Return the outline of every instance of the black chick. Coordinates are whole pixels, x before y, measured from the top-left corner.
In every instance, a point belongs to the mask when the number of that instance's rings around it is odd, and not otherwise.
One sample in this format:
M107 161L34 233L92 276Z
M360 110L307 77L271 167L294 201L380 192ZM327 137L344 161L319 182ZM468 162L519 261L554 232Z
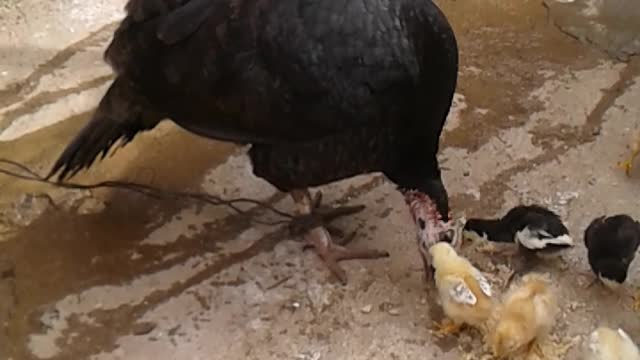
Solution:
M518 249L525 257L525 265L515 270L514 274L524 272L525 266L529 267L534 259L533 255L543 253L554 253L560 250L573 246L573 240L567 228L557 214L539 205L520 205L511 209L502 218L494 219L479 219L473 218L467 220L463 229L463 238L468 239L479 238L493 242L510 243L518 243Z
M597 218L592 221L585 231L584 238L584 242L588 252L588 258L589 264L592 270L602 282L606 286L610 288L617 288L626 280L629 267L640 244L640 224L628 215L621 214L609 217L603 216Z
M521 205L513 208L504 216L498 219L469 219L465 224L463 232L465 237L480 237L493 242L514 242L527 249L535 251L560 249L572 246L573 242L568 230L558 215L550 210L538 205Z

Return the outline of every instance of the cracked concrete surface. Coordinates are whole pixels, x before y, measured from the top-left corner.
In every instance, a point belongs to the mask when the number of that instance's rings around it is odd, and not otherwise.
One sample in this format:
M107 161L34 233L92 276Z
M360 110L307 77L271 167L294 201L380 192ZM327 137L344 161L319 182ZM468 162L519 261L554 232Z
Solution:
M567 0L544 0L545 4L550 10L550 16L555 24L563 31L571 36L598 47L612 56L624 61L628 60L630 56L637 55L640 51L640 9L635 1L623 0Z
M400 196L384 178L375 173L324 186L323 191L329 202L366 204L366 211L337 223L345 231L359 231L353 246L365 245L390 251L390 259L344 262L350 284L339 286L312 252L307 252L280 227L261 224L251 220L277 220L273 215L253 208L250 217L237 215L227 208L145 198L120 191L73 192L1 177L0 270L0 359L439 359L482 358L481 341L472 331L455 338L436 340L427 328L442 315L422 280L421 264L415 248L413 226ZM560 287L562 314L547 350L550 359L579 359L580 340L596 325L623 326L633 339L640 340L640 321L630 308L631 299L597 288L583 288L591 280L581 234L594 216L625 212L640 219L640 209L634 199L640 185L636 174L628 179L614 165L627 154L633 128L640 128L640 64L635 58L624 64L561 33L548 19L543 2L530 0L469 2L439 1L457 33L461 57L460 81L440 155L455 216L490 216L503 213L515 204L537 202L553 208L563 216L578 244L557 260L542 263L537 270L549 272ZM3 30L0 34L0 157L19 160L42 173L89 116L112 76L101 58L102 51L122 13L123 0L86 3L73 0L51 3L35 0L13 0L0 5ZM83 183L115 178L136 181L168 189L203 191L227 198L243 196L263 200L290 211L292 201L252 174L243 148L195 137L168 123L146 134L78 178ZM501 259L468 250L466 254L498 283L502 274ZM640 286L640 267L634 262L627 287ZM52 207L42 193L46 193L58 208Z

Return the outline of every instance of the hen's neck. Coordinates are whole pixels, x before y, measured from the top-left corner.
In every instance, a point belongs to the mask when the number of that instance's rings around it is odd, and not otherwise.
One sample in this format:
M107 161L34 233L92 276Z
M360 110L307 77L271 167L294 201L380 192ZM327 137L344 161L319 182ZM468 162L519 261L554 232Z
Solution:
M409 206L411 213L415 222L418 223L420 219L427 221L435 222L442 221L443 216L439 212L435 203L429 196L422 192L415 190L409 190L403 192L406 204Z

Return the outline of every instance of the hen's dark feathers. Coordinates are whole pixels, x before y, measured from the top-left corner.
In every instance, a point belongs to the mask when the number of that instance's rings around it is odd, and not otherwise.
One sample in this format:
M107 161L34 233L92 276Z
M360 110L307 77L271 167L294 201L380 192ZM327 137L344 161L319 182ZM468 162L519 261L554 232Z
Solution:
M129 0L125 6L125 10L131 22L141 22L160 16L165 15L189 0Z
M214 7L211 4L212 0L192 0L169 14L158 26L157 32L158 38L168 45L174 44L182 40L196 31L209 15Z
M66 174L90 166L94 156L107 150L119 139L131 139L136 132L155 126L164 116L192 133L218 140L252 144L251 159L255 173L282 191L318 185L365 173L381 171L401 188L424 191L436 201L441 214L448 214L447 194L442 182L437 159L439 139L450 108L457 82L458 52L455 36L445 16L431 0L128 0L127 14L105 52L105 58L119 77L112 89L125 89L129 96L118 96L110 89L91 121L72 142L53 168Z

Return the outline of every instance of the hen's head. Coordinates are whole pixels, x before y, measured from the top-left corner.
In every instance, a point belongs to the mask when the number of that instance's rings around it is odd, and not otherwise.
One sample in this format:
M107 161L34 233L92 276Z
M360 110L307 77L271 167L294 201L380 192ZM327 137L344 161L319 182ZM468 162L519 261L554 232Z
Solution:
M423 255L428 256L428 249L433 245L439 242L443 241L451 244L455 247L456 234L449 213L441 214L435 201L428 195L420 191L414 190L404 192L406 202L410 209L411 214L418 228L418 242Z

